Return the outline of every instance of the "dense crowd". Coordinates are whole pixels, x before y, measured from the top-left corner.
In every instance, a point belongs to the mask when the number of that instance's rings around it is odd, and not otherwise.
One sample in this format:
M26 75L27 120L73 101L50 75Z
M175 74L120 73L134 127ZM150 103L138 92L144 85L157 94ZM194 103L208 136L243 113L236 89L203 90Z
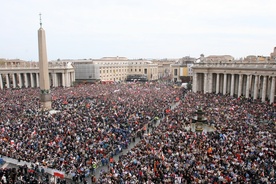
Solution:
M0 169L0 183L3 184L23 184L27 183L34 184L45 184L54 183L54 178L49 175L50 174L45 173L43 168L39 168L38 166L31 165L33 166L29 168L27 165L23 165L16 168L8 168ZM61 180L57 180L59 181L55 183L62 184Z
M175 183L207 183L254 183L263 184L276 183L275 177L276 165L276 131L275 127L276 115L275 107L271 105L250 99L238 98L216 94L202 94L189 92L185 97L181 104L167 115L153 132L147 136L124 156L120 158L118 162L112 164L107 172L102 172L100 177L97 183L113 183L130 184L134 183L149 184L166 183L170 184ZM192 119L195 115L196 109L202 108L207 119L206 131L199 133L191 131L193 126Z
M137 84L129 83L127 84L121 84L103 85L99 84L85 85L72 88L56 88L52 90L52 107L54 111L43 111L40 106L39 99L39 89L8 89L0 91L0 155L7 156L15 159L26 161L42 167L52 168L63 171L74 179L81 180L95 170L98 163L107 163L110 156L116 154L126 147L137 136L137 132L141 129L154 117L163 115L169 107L181 93L179 90L163 84Z
M275 160L276 132L275 128L276 114L274 106L249 99L239 98L216 94L204 94L188 92L180 102L177 108L169 110L171 105L183 94L181 90L162 84L136 84L130 83L106 85L97 84L80 86L72 88L55 88L52 92L52 106L55 111L41 111L39 100L39 89L9 89L0 91L0 154L8 157L33 163L33 170L24 166L14 169L0 169L1 183L17 181L37 183L52 183L47 175L41 175L43 168L51 168L63 171L71 176L73 181L85 183L85 178L96 169L99 164L108 165L109 171L101 173L98 183L120 183L124 184L133 183L270 183L275 183L276 160ZM208 132L196 133L191 130L193 126L192 120L195 112L200 107L204 110L208 126ZM138 136L143 139L117 162L112 161L112 157L128 146ZM166 115L152 132L143 137L140 131L155 117L162 117ZM60 180L60 184L66 180Z

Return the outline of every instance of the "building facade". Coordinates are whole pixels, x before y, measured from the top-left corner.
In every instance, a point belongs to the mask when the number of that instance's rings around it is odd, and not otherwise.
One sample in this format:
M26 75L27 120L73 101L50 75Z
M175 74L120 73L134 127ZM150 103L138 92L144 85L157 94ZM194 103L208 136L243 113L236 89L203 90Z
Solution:
M124 57L105 57L100 59L84 60L75 60L73 61L76 72L76 81L81 81L85 80L90 81L96 80L95 81L101 80L99 81L125 81L128 75L145 75L149 81L158 80L158 65L153 63L150 61L141 59L133 60L128 59ZM85 64L87 69L85 73L81 78L80 73L84 71L85 67L81 66Z
M193 70L192 67L194 63L196 60L195 58L185 57L184 57L180 59L175 63L170 65L170 72L172 75L172 81L175 82L183 82L187 83L191 82L193 74Z

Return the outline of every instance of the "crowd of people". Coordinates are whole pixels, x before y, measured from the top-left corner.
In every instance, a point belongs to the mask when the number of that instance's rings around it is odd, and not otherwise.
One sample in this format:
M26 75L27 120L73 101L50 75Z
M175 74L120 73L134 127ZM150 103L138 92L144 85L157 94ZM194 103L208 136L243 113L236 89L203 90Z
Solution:
M23 184L27 183L32 184L45 184L54 183L54 178L48 174L44 172L44 169L37 166L32 165L30 168L25 164L25 165L20 166L17 168L1 168L0 171L0 183L3 184ZM61 184L64 183L59 180L55 183Z
M101 84L84 85L70 88L52 88L52 111L45 111L41 109L39 99L39 89L8 89L0 91L0 155L32 163L34 172L28 172L25 165L17 170L13 169L0 169L1 182L27 180L35 183L43 168L52 168L63 172L75 182L86 183L86 178L100 165L108 165L108 171L103 171L95 183L117 183L121 184L140 183L152 184L161 183L275 183L276 159L275 161L276 132L275 128L276 116L275 106L250 99L232 97L227 95L194 93L185 91L184 98L180 98L183 94L182 90L168 85L157 83L148 84L126 83L105 85ZM198 108L202 108L210 128L199 133L192 131L193 119ZM120 156L119 162L115 162L112 158L134 141L138 135L142 139L126 155ZM159 125L151 133L145 132L145 127L156 117L163 117ZM179 100L177 108L170 109L170 106ZM59 183L66 182L61 179Z
M0 154L21 161L26 161L32 163L40 168L52 168L63 172L74 180L82 181L97 168L98 164L105 164L109 163L109 158L118 153L123 149L127 147L132 140L137 136L137 132L145 127L150 120L157 116L162 116L173 102L181 95L181 91L164 84L154 83L152 84L122 83L109 85L97 84L85 85L69 88L56 88L52 89L52 111L46 111L41 108L39 100L39 89L7 89L0 91Z
M250 99L240 98L235 98L227 95L194 93L188 92L177 108L171 111L151 134L146 136L132 149L125 155L121 157L118 162L111 164L107 172L102 172L100 177L97 183L111 183L130 184L134 183L149 184L165 183L169 184L186 183L218 183L248 183L269 184L276 183L275 177L276 165L276 131L275 127L276 115L275 106ZM202 108L207 120L206 127L203 132L196 132L192 131L193 123L193 119L198 108Z

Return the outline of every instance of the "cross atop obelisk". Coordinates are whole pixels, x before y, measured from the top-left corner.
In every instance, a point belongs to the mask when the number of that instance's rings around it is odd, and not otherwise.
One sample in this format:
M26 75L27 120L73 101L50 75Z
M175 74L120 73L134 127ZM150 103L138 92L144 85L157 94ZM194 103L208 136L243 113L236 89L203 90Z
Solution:
M50 110L51 108L51 95L50 91L49 78L48 63L47 58L46 43L45 32L43 28L42 29L41 13L39 14L40 18L40 28L38 31L38 39L39 59L39 71L40 91L40 96L41 108L45 110Z
M40 28L42 28L42 21L41 16L42 14L40 12L39 17L40 15Z

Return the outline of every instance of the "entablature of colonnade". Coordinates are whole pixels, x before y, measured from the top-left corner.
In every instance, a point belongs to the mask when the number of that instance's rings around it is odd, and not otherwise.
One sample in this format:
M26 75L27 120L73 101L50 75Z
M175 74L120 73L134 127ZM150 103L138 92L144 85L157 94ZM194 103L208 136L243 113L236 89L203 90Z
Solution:
M234 65L233 64L229 65L219 64L221 65L214 65L207 63L202 63L199 65L197 64L193 66L193 72L196 73L212 73L231 74L236 74L255 75L265 75L267 76L276 75L276 64L271 64L253 65L238 64Z
M39 69L38 67L36 68L0 68L0 72L1 74L16 73L39 73ZM74 68L49 68L49 73L63 73L65 71L70 72L74 72Z
M0 68L0 73L4 74L9 73L37 73L40 71L37 69L20 69L8 68L6 69Z
M62 73L66 71L69 72L75 72L75 70L73 69L49 69L49 73Z

